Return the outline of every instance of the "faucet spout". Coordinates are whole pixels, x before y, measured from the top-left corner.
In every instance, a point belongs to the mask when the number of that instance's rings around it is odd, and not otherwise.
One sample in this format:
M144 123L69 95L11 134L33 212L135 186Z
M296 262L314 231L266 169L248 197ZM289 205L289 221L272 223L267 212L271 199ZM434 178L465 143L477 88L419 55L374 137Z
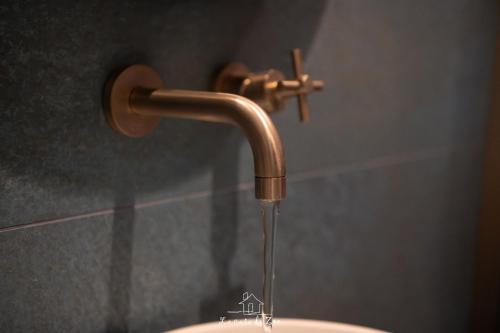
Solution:
M252 101L242 96L225 93L197 91L156 89L156 90L138 88L133 90L129 102L131 112L145 116L155 116L181 118L229 124L239 127L247 138L253 152L255 179L255 191L257 199L273 201L281 200L285 195L286 172L284 154L281 139L276 128L268 115L262 108Z
M135 137L142 136L152 131L162 117L181 118L229 124L239 127L246 136L253 151L255 179L255 194L257 199L269 201L278 201L284 198L286 194L286 176L284 152L281 140L277 130L267 113L258 105L246 97L228 93L163 89L163 83L156 72L144 65L133 65L122 72L108 83L106 105L108 121L114 129L126 135Z

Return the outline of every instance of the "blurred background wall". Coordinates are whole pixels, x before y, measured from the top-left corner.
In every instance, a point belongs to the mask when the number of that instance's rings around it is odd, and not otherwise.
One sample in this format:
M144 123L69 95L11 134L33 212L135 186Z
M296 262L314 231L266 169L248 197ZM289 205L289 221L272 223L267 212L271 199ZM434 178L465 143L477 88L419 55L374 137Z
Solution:
M258 208L251 189L253 164L249 146L237 130L220 125L165 119L153 135L135 140L115 134L106 124L101 104L103 85L112 72L132 63L146 63L160 71L168 87L207 90L216 71L228 61L239 60L256 70L277 68L292 76L289 49L302 47L308 73L327 82L326 90L311 96L312 122L300 125L295 104L291 102L286 111L273 116L285 144L289 178L289 197L283 202L277 242L276 315L283 317L300 317L347 322L398 332L469 332L473 301L476 233L481 186L484 135L490 102L498 6L494 0L424 1L264 1L23 1L12 1L0 4L0 330L4 332L156 332L205 321L215 321L237 305L244 291L259 293L261 277L261 242Z
M500 34L497 33L496 42L497 47L496 52L494 75L492 93L492 107L487 119L487 126L484 159L484 170L482 180L482 188L480 216L477 240L476 263L476 286L475 291L474 332L498 332L500 328L500 319L498 315L500 310L500 208L498 204L500 196Z

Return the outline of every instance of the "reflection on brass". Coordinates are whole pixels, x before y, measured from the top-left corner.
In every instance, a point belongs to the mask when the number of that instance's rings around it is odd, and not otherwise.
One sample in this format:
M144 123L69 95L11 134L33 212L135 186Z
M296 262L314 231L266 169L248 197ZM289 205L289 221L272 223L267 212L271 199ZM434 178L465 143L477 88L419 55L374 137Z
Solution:
M286 100L291 97L298 96L299 116L302 122L309 122L309 109L307 99L307 94L313 91L321 90L324 86L324 82L320 80L312 80L310 76L303 71L301 52L299 48L292 51L292 57L295 76L295 80L286 80L283 74L277 70L271 69L264 72L252 73L245 65L238 63L231 63L223 69L216 80L215 89L217 91L226 92L240 95L251 99L268 112L273 112L281 110L285 105Z
M163 82L155 71L144 65L134 65L127 68L109 82L106 89L106 108L107 118L111 126L117 131L127 136L136 137L144 136L154 130L161 117L183 118L206 121L231 124L239 127L245 134L252 148L254 159L256 197L261 200L276 201L280 200L286 196L285 177L285 162L281 140L275 127L268 115L259 105L245 97L229 93L173 90L163 89Z

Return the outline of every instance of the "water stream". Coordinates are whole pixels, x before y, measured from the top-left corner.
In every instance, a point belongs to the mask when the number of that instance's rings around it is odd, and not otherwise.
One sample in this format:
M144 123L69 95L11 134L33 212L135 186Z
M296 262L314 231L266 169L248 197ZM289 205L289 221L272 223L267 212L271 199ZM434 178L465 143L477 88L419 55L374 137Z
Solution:
M264 247L263 251L264 255L263 270L263 289L262 293L263 299L263 307L261 315L262 319L263 331L265 333L269 333L272 331L273 309L274 270L275 268L275 249L276 231L279 213L279 202L271 202L261 201L261 218L263 234L263 241Z

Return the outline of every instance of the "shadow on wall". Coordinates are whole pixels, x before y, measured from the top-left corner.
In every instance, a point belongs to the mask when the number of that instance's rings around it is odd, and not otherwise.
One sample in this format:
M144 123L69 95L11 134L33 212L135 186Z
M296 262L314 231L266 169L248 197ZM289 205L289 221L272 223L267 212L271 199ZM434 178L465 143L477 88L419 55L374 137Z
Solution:
M235 129L204 124L193 124L185 124L192 128L193 135L185 134L190 145L196 146L200 139L200 133L213 144L212 149L205 149L203 154L199 155L199 148L192 152L198 156L188 155L182 146L168 146L168 153L180 157L187 162L188 170L194 166L199 169L207 166L212 168L212 206L210 243L212 260L217 273L217 289L215 294L208 298L200 301L199 318L201 322L218 320L241 296L246 287L230 280L230 265L237 248L238 214L238 194L235 190L239 182L238 175L238 167L240 144L244 137ZM286 69L290 68L288 51L294 47L300 46L306 56L317 26L320 22L324 1L318 1L314 5L304 2L293 5L280 1L254 3L251 19L246 20L250 23L233 49L239 49L227 60L238 59L246 60L258 70L274 66ZM129 324L127 318L129 313L130 293L131 254L133 239L133 217L134 213L132 209L121 209L115 215L113 231L112 295L111 300L113 310L108 331L127 331ZM247 16L241 9L228 8L235 4L224 3L226 15L231 15L231 21L238 20L240 15ZM171 135L176 132L174 123L164 122L163 128L158 130L166 133L157 135ZM144 323L144 327L156 327L165 329L166 318L158 318L156 323ZM133 195L126 195L124 202L117 200L117 207L133 201ZM211 77L217 73L223 63L214 63L211 68L216 68ZM289 34L295 29L298 21L301 28L299 35ZM184 180L187 175L183 173L179 180ZM168 318L170 323L177 322L174 318ZM218 196L215 192L223 192L224 196ZM210 27L197 27L202 31ZM142 327L139 323L134 323L134 327ZM157 186L166 186L163 181ZM118 260L119 264L115 265L113 260ZM183 170L183 166L177 166L179 170ZM124 196L117 193L117 198ZM268 38L262 38L269 33Z
M217 320L227 312L241 296L246 287L230 279L230 268L237 246L238 216L238 194L235 190L239 182L238 176L239 146L244 137L235 129L228 129L224 134L225 142L217 147L217 155L210 155L214 158L209 162L212 168L212 209L211 220L210 249L213 263L217 273L217 289L214 295L200 301L199 316L198 321L204 322ZM284 1L259 2L258 10L252 13L253 17L252 24L239 39L236 54L227 60L239 60L258 70L274 67L286 70L291 70L290 56L288 51L295 47L301 47L306 57L322 15L325 1L318 1L313 3L305 1L298 1L292 4ZM144 323L143 327L153 327L161 329L175 328L165 326L166 318L155 318L155 323ZM238 20L240 15L245 15L240 9L225 9L230 12L231 20ZM179 322L174 318L169 318L169 323ZM190 138L198 143L199 135ZM133 327L142 327L135 322ZM218 196L216 192L224 194ZM211 127L213 124L203 126Z
M186 89L208 89L215 72L228 61L241 60L257 70L275 67L289 71L290 65L288 50L300 46L306 57L325 6L325 1L219 1L211 2L189 1L163 1L154 3L133 1L103 3L96 0L82 3L19 4L18 14L6 18L5 24L16 27L25 21L33 22L33 35L23 34L22 29L12 29L0 44L4 71L1 81L3 92L0 132L2 167L6 174L61 194L100 198L101 193L110 192L114 194L114 207L110 299L109 332L127 331L129 314L134 216L133 206L137 195L174 187L211 168L213 172L212 191L238 186L238 152L243 136L222 125L172 119L162 121L157 131L145 138L133 139L116 134L106 124L101 104L103 86L112 71L136 63L149 64L161 73L168 87ZM200 310L200 319L215 321L242 290L241 286L233 286L229 278L229 267L236 247L237 215L237 192L222 205L213 197L211 244L212 257L218 273L218 291L211 299L203 300ZM16 84L19 77L23 77L23 85ZM166 319L157 318L159 327ZM38 15L48 10L51 15Z
M231 304L240 297L244 290L244 286L238 284L234 285L230 279L230 267L237 245L238 219L238 201L237 192L233 190L224 196L212 195L211 216L211 230L210 239L212 260L217 273L217 287L215 295L201 301L199 318L204 322L216 320L225 314ZM237 163L239 158L239 152L238 137L234 137L233 144L226 146L224 153L216 162L213 168L212 179L213 183L212 188L213 192L216 188L234 188L238 182L238 168L236 164L226 172L224 166L229 161L233 161L229 163Z
M135 209L129 203L134 201L134 194L128 184L124 182L122 191L117 190L115 198L115 206L113 220L111 252L109 310L107 321L107 332L125 332L129 331L129 321L131 294L132 261Z

